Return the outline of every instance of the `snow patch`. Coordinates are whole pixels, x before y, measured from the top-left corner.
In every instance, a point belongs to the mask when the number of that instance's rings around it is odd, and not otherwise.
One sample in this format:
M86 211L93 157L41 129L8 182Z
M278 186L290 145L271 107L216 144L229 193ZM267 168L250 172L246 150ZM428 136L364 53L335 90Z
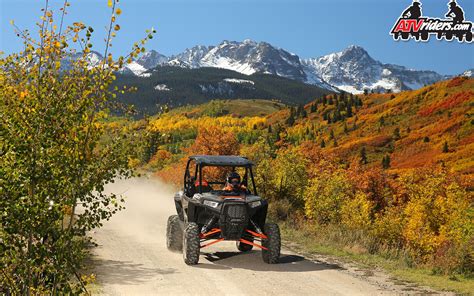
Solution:
M249 84L253 85L255 84L254 81L241 79L230 78L227 78L223 79L223 80L230 83L245 84Z
M155 86L154 89L160 91L171 91L171 89L165 84L159 84Z
M125 65L124 68L128 69L129 70L135 75L145 77L150 77L142 75L148 70L146 68L139 64L135 61L133 61L130 63Z

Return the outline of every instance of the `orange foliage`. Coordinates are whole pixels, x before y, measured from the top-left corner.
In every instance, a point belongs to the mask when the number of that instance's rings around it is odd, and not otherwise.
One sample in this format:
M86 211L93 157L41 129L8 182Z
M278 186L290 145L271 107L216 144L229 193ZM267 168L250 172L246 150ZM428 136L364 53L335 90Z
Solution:
M212 127L201 128L198 133L196 140L192 146L187 149L188 155L197 155L201 154L208 155L233 155L238 154L240 149L239 144L235 136L235 134L222 128L216 126Z
M188 157L192 155L234 155L238 154L240 149L239 144L233 132L227 131L219 126L212 126L214 127L201 128L198 133L198 135L193 145L186 149L186 156L177 163L157 172L157 175L165 181L177 184L181 184ZM207 178L214 179L220 178L226 173L222 170L213 168L209 168L205 173Z

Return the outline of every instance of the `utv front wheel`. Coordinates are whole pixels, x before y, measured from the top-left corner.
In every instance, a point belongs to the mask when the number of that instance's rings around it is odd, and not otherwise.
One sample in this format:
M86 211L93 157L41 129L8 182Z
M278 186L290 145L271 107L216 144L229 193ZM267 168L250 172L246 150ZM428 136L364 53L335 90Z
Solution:
M184 260L187 265L195 265L199 262L200 248L199 227L196 223L192 222L188 223L184 231L183 240L183 256Z
M168 218L166 240L167 248L172 251L182 251L183 245L183 222L181 221L180 220L178 215L173 215Z
M264 227L264 233L268 238L263 240L261 245L269 250L262 249L262 257L264 262L270 264L274 264L278 262L280 255L281 243L279 225L271 223L267 223Z

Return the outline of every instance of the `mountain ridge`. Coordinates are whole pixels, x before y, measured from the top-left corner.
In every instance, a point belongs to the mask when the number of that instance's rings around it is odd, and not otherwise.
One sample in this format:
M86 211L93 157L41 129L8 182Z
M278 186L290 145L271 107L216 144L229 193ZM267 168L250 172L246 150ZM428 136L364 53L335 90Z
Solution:
M373 58L363 47L356 45L351 45L343 50L314 58L302 58L295 54L266 42L257 42L253 40L247 39L241 42L225 40L215 46L197 45L187 49L180 53L168 57L154 50L147 52L138 59L126 65L119 71L123 74L130 74L143 77L148 77L160 66L170 66L193 69L207 67L219 68L231 70L247 75L256 73L271 74L313 85L332 91L343 91L358 94L365 91L374 92L397 92L418 89L424 86L451 77L428 70L415 70L404 66L381 62ZM472 75L472 69L463 73L458 75Z

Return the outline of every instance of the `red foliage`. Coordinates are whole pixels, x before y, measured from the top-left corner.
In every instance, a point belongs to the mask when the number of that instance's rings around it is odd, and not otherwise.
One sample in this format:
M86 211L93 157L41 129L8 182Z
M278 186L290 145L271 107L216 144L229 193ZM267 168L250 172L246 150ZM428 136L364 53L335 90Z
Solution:
M467 79L466 77L462 77L458 76L449 81L447 85L449 87L456 87L462 85Z
M428 116L437 111L447 110L448 109L453 108L461 104L465 101L467 101L471 99L474 99L474 92L470 91L464 91L452 95L440 102L437 102L419 110L418 115L424 116Z

